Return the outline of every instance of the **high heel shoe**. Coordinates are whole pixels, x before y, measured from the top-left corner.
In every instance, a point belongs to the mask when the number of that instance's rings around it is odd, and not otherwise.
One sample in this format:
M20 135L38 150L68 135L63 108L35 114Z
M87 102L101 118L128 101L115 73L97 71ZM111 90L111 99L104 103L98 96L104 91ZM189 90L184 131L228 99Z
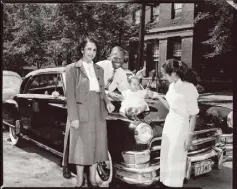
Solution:
M67 179L71 178L72 177L71 172L68 166L64 166L63 169L63 177Z

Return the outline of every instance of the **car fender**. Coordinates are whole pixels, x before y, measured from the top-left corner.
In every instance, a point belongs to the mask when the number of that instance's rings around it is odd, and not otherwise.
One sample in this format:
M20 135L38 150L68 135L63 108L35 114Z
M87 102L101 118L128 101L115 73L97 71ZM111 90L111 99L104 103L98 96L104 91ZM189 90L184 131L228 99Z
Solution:
M10 113L8 114L12 117L10 118L19 119L19 107L18 103L14 100L12 99L8 99L10 100L5 100L7 101L3 102L3 112L5 112Z
M6 99L5 103L10 104L12 104L14 107L18 109L18 104L15 100L11 99L7 100Z
M234 131L232 131L233 129L229 127L228 128L227 122L227 118L229 114L232 110L228 108L224 107L217 106L213 106L213 107L208 108L206 112L206 117L207 121L215 124L216 126L221 128L224 134L225 133L231 133Z
M226 118L228 115L232 110L228 108L218 106L215 106L208 108L206 112L208 113L206 114L212 114L214 116L218 116L220 118Z

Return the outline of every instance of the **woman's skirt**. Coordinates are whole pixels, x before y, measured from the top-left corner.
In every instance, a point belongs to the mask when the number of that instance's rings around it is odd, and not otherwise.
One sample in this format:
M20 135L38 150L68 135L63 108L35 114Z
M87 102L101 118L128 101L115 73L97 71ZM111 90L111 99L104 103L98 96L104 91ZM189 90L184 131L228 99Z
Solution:
M88 122L79 122L79 128L77 129L70 127L70 133L69 156L69 163L73 164L84 165L92 165L98 162L107 161L108 159L107 132L106 121L101 121L100 114L101 108L101 102L100 93L92 91L88 92L89 98L89 117Z
M184 146L185 140L187 137L188 132L189 128L189 120L188 118L172 112L170 112L167 116L166 118L164 127L162 135L161 152L160 159L160 181L165 185L171 187L182 187L184 178L185 178L186 172L187 151L186 151Z

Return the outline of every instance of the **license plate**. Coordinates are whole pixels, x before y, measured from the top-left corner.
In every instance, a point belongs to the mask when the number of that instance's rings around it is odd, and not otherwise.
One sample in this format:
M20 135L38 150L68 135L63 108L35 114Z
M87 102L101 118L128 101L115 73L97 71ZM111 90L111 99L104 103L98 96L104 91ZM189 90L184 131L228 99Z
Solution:
M211 161L203 161L201 162L195 163L194 166L195 176L201 175L209 172L212 170L212 166Z

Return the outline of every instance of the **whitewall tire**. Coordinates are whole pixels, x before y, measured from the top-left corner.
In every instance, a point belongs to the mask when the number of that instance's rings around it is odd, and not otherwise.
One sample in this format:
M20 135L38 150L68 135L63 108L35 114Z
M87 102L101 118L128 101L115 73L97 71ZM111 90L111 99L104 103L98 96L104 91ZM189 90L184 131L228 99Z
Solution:
M20 137L20 121L18 120L16 121L15 122L15 127L13 127L9 126L9 135L11 140L11 144L15 146L19 143Z
M100 172L97 166L96 177L96 181L99 187L109 187L110 182L111 183L113 176L113 168L112 159L110 154L108 151L108 156L109 160L105 162L104 161L104 165L103 168L101 166L100 170L101 168L104 169L106 169L109 174L110 175L106 176L106 179L102 179L101 170Z

